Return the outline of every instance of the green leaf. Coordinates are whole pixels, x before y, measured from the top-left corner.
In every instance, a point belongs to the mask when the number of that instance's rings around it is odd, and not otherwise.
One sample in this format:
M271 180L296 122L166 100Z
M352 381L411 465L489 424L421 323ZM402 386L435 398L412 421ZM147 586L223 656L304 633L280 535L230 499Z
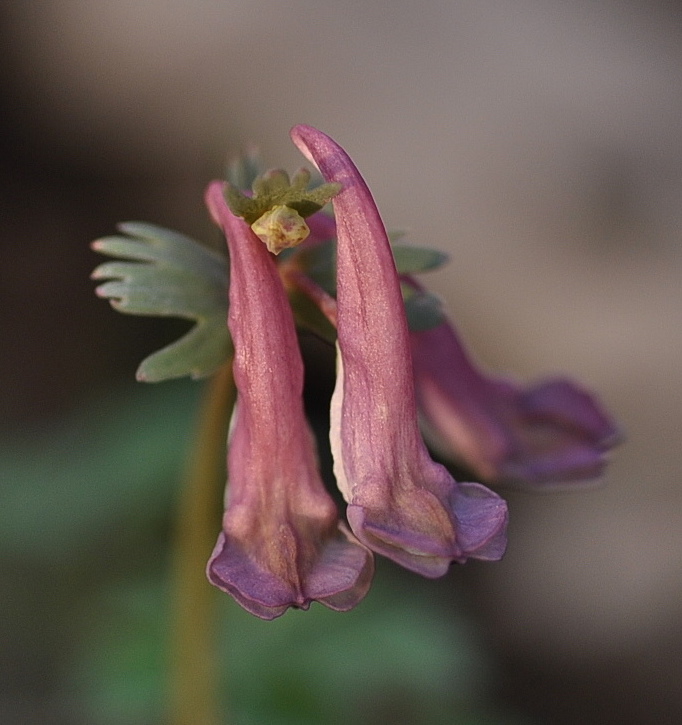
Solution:
M445 264L448 260L448 255L440 251L431 249L404 245L393 245L392 249L398 273L402 275L415 274L435 269Z
M250 145L245 151L229 163L226 172L226 178L231 185L239 189L244 189L251 188L253 183L258 176L263 173L263 165L259 150L255 145Z
M332 296L336 296L336 252L337 246L336 241L330 241L310 247L299 247L296 251L296 262L299 268L319 286Z
M314 302L309 297L299 290L294 290L289 292L289 299L294 315L297 327L311 332L321 339L333 345L337 338L336 329L329 321Z
M425 290L418 290L406 284L401 285L405 305L405 309L409 328L414 331L421 331L433 328L445 321L445 314L442 307L442 302L438 296Z
M143 361L137 371L138 381L155 382L185 376L200 378L210 375L228 359L231 353L231 342L226 323L227 316L228 262L225 255L209 249L183 234L146 223L128 222L118 225L119 230L129 236L110 236L95 241L91 247L99 253L128 260L107 262L97 267L91 277L96 280L107 280L95 289L98 296L108 299L115 309L126 314L176 317L191 320L196 323L189 332L175 342L152 354Z
M234 215L242 217L250 226L273 207L283 205L295 210L304 218L318 211L342 189L339 183L326 183L311 189L307 188L310 181L310 172L303 168L295 173L291 181L285 170L277 169L270 170L255 179L253 183L253 196L246 196L236 186L228 185L226 192L226 201Z

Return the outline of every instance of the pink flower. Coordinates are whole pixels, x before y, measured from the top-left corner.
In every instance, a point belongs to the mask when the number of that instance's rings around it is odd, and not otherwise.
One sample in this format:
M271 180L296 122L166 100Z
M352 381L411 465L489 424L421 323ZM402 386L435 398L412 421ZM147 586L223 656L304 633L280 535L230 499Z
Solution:
M411 333L416 388L423 425L434 448L448 458L459 460L488 482L547 486L560 483L591 480L602 475L610 448L618 442L620 436L617 427L593 396L570 381L562 378L551 379L526 389L510 380L486 377L473 366L452 326L446 322L435 328Z
M318 168L327 182L339 182L343 188L333 200L337 227L337 324L339 356L337 384L332 401L330 436L338 485L348 503L347 518L355 534L364 544L411 570L432 578L444 575L452 561L463 562L470 557L492 560L502 557L506 544L507 506L499 496L478 483L457 484L444 467L431 460L418 428L409 336L398 277L383 224L367 186L345 151L326 135L312 127L300 125L291 130L294 143Z
M214 221L224 230L230 252L229 325L235 349L234 374L238 397L228 450L228 485L222 531L207 566L208 580L231 595L248 611L264 619L276 618L292 606L307 609L313 600L333 609L345 611L356 605L367 593L373 573L373 556L339 521L335 506L319 476L313 439L305 418L302 401L303 369L291 310L271 254L244 221L231 213L224 198L225 185L215 181L207 188L206 201Z

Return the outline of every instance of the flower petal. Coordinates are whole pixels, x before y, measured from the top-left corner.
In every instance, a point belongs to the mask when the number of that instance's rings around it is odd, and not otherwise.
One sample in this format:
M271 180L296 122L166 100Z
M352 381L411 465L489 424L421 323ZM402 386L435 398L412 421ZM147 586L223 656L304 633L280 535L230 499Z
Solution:
M208 187L206 199L213 218L222 227L227 238L231 259L229 325L235 347L234 376L239 396L228 449L229 484L222 533L208 564L208 580L233 596L244 608L266 620L280 615L290 606L305 608L315 599L335 609L348 609L357 604L368 591L373 569L371 553L351 536L338 520L337 510L318 473L313 437L306 423L302 402L303 368L291 311L273 259L245 222L232 214L225 203L223 183L215 182Z
M408 568L430 577L444 574L451 560L463 561L481 551L503 553L507 518L506 503L494 493L480 486L481 498L468 496L468 489L459 487L444 468L430 459L418 429L410 346L400 286L384 226L366 184L345 151L326 135L306 125L293 128L291 137L302 152L317 166L327 182L339 182L343 188L333 200L337 226L337 304L339 364L331 414L331 439L338 484L349 504L348 517L353 532L367 545ZM472 514L478 507L481 516Z
M549 487L562 483L594 480L601 476L607 461L608 450L619 441L620 434L616 425L593 396L572 382L564 379L553 379L527 389L510 380L485 376L474 367L451 324L447 322L428 330L411 332L415 379L422 420L427 437L444 457L461 461L488 482Z

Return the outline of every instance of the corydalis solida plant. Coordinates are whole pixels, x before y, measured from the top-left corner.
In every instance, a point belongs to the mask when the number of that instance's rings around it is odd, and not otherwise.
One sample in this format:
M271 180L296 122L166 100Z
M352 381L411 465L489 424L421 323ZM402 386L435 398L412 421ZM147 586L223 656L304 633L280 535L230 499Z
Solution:
M234 369L239 398L228 455L229 480L223 529L208 567L209 579L258 616L272 619L291 606L306 607L315 599L335 609L350 609L367 591L372 570L370 549L428 577L443 576L452 561L501 558L506 544L506 502L480 483L459 483L429 456L417 427L417 414L446 455L464 462L486 483L520 482L535 485L593 478L601 473L607 451L615 439L615 426L594 399L568 381L556 381L524 391L507 382L485 378L473 368L436 300L429 296L413 276L443 262L439 253L394 245L392 250L370 192L347 153L328 136L306 125L292 130L293 141L318 168L327 183L308 191L309 174L300 171L291 179L280 170L256 178L251 196L234 186L213 181L207 192L208 209L226 235L231 259L231 284L212 252L196 252L197 243L154 228L127 225L138 241L109 238L95 244L98 251L139 261L106 263L94 272L97 279L110 279L97 292L114 300L122 311L151 314L154 303L140 304L136 282L144 277L145 289L165 289L166 306L171 275L176 290L184 273L191 293L174 306L205 331L223 324L222 333L198 336L194 359L188 337L158 353L148 379L162 379L157 369L208 375L234 351ZM282 279L285 283L297 321L338 342L337 383L331 406L331 442L337 483L348 504L349 533L321 484L301 401L301 363ZM214 299L222 278L223 304L204 305L198 300ZM335 220L318 210L331 198ZM225 327L229 286L231 341ZM155 314L170 314L158 301Z

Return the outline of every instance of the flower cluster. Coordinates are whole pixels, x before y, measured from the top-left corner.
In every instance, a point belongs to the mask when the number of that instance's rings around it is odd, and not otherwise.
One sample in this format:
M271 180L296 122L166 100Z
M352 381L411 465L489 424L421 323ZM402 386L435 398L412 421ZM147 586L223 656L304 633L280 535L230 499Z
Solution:
M248 224L229 209L223 184L215 181L207 191L207 206L227 237L231 263L229 326L235 348L235 376L239 397L229 450L229 481L223 530L208 566L209 579L260 617L276 617L288 606L307 606L312 599L337 609L350 608L366 593L372 571L371 550L429 578L444 575L452 561L500 559L506 547L507 508L503 499L480 483L459 483L429 455L418 426L418 409L442 447L453 451L488 481L519 480L531 483L598 476L615 429L593 400L566 381L554 381L525 392L505 381L487 381L470 364L447 321L433 328L409 333L400 282L385 229L368 188L347 153L328 136L306 125L292 130L293 142L338 191L333 198L336 245L335 304L320 289L313 299L332 306L337 335L337 381L331 405L330 435L336 481L347 503L347 518L352 534L339 522L332 502L322 487L301 403L301 361L296 342L293 317L273 259L255 233L267 225ZM291 246L280 241L286 233L276 229L277 249ZM315 281L303 285L310 293Z
M437 301L425 291L413 274L443 261L437 253L399 255L390 242L369 189L351 159L335 141L312 127L301 125L292 129L292 140L323 176L325 183L308 191L309 174L302 169L291 179L279 169L257 178L249 194L229 183L213 181L205 192L209 212L226 237L230 263L228 319L237 396L228 445L228 481L222 530L207 566L208 579L258 617L271 620L291 607L307 608L313 600L342 612L355 606L368 591L374 570L373 552L426 577L441 577L453 562L500 559L505 551L508 514L506 501L483 484L456 482L446 467L432 459L422 436L445 459L459 462L485 483L546 487L595 480L602 475L609 449L618 441L618 429L593 396L564 378L550 379L527 389L511 380L486 377L474 367ZM337 485L347 504L346 525L322 481L302 402L303 367L294 324L301 321L295 300L303 298L319 317L311 326L337 341L337 378L330 411L330 440ZM139 294L130 264L110 263L95 270L97 278L123 278L126 291ZM149 260L152 254L118 238L100 241L97 250ZM210 278L212 295L216 288L216 260L202 252L193 281ZM122 282L108 282L97 291L131 307L136 294L121 295ZM226 312L222 308L209 315L202 307L192 315L207 330ZM189 257L174 246L162 258L167 265ZM210 373L209 359L217 359L215 339L200 368ZM334 217L320 210L331 199Z

